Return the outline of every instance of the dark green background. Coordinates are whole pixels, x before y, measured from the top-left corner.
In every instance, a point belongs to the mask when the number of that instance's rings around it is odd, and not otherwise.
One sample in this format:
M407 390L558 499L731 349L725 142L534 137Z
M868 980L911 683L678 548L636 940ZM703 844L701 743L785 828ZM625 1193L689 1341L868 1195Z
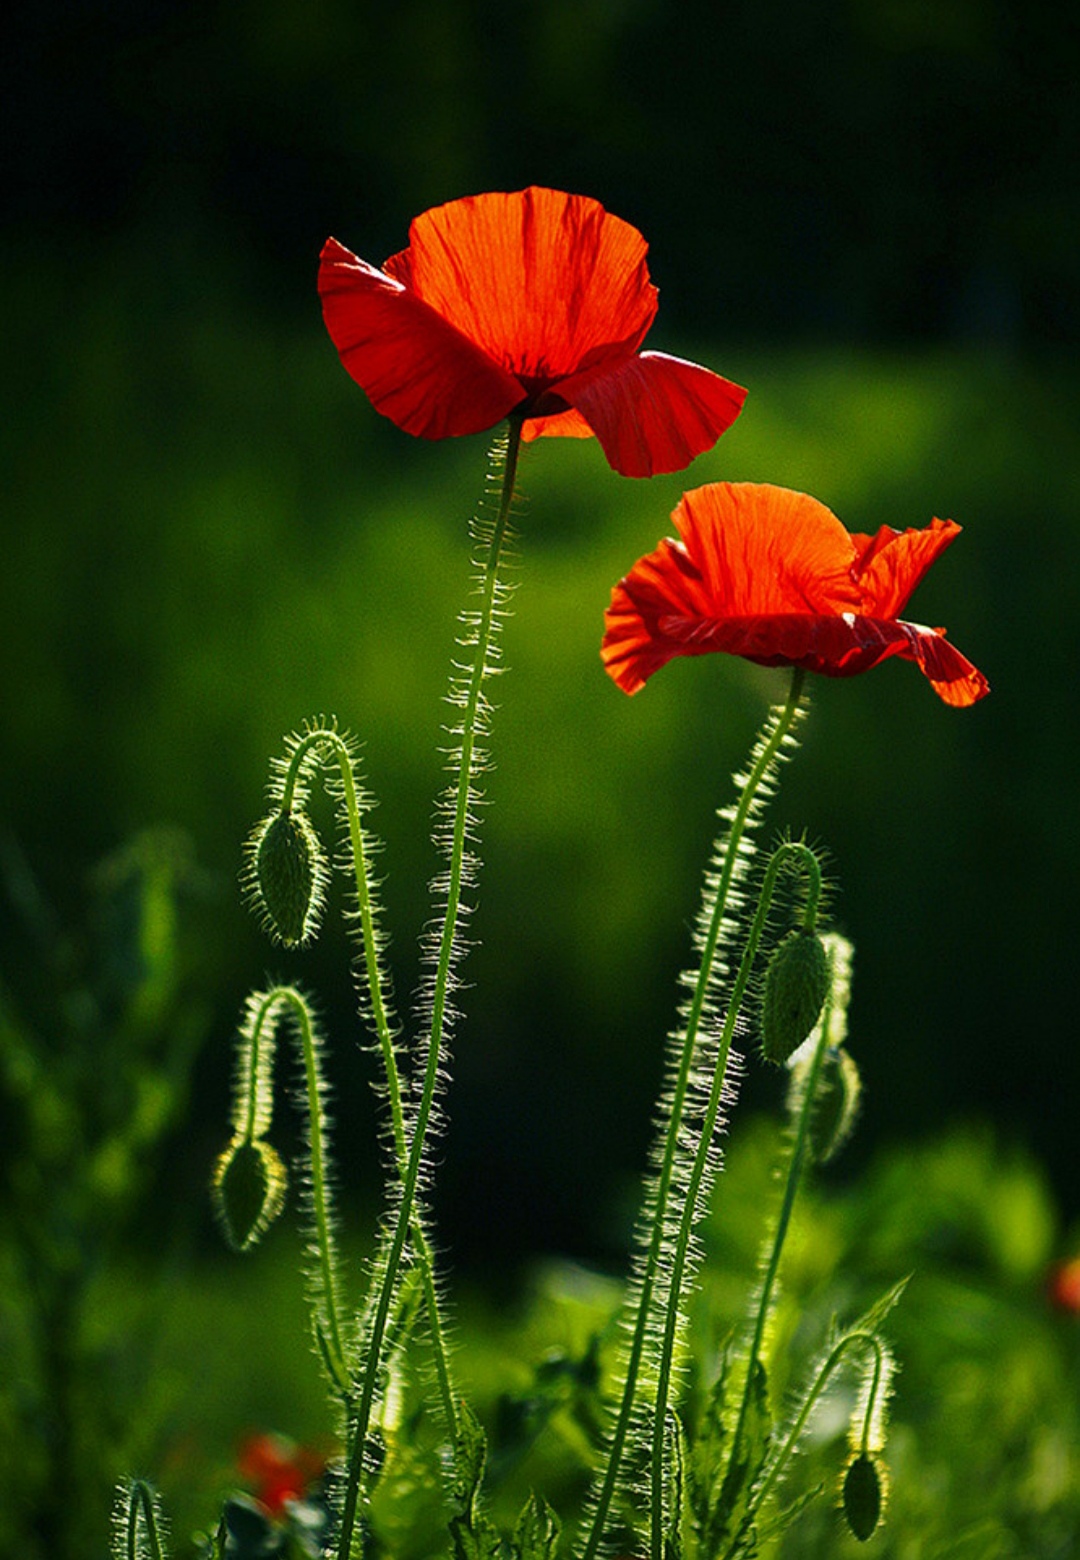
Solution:
M609 473L596 447L545 442L525 460L522 588L508 629L482 893L443 1169L442 1226L462 1263L554 1246L601 1257L619 1246L706 851L729 783L781 678L715 659L677 664L629 702L600 673L596 652L610 584L664 532L681 488L721 477L772 480L813 491L857 531L951 515L966 529L913 601L915 619L941 624L992 680L994 695L975 711L947 711L910 666L815 689L816 708L773 821L807 829L833 851L840 923L857 943L853 1036L868 1094L854 1165L884 1139L917 1139L953 1119L986 1115L1048 1162L1067 1214L1080 1213L1074 1149L1080 1070L1075 1021L1076 745L1073 689L1077 564L1077 43L1060 6L961 0L849 0L845 5L577 0L527 6L412 0L389 5L269 3L18 6L5 30L3 510L0 820L65 920L78 917L91 865L136 830L169 821L190 834L202 871L189 907L191 971L213 1013L193 1127L174 1146L176 1196L197 1196L225 1125L230 1032L247 990L269 967L318 989L337 1039L342 1157L363 1186L374 1178L370 1111L338 933L306 961L268 954L232 891L241 838L260 809L266 760L285 731L325 709L362 735L380 810L398 990L410 991L431 855L427 840L446 659L468 566L464 524L481 486L485 440L426 447L385 425L343 373L322 326L313 280L329 232L374 262L403 245L412 214L462 193L542 182L594 195L645 233L662 302L650 345L695 356L750 387L744 417L688 474L640 485ZM33 942L5 903L5 981L33 1003ZM752 1076L746 1092L765 1104L775 1085Z

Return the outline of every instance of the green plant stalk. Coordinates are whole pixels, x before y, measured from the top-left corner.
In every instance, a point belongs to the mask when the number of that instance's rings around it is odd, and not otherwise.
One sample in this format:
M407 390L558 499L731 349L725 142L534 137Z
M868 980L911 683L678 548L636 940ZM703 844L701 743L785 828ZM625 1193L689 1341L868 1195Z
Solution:
M137 1480L131 1484L127 1529L127 1560L139 1560L138 1534L140 1513L147 1537L151 1560L164 1560L164 1554L158 1531L151 1492L145 1481Z
M848 1351L854 1348L873 1350L875 1358L874 1377L868 1400L861 1449L868 1450L868 1439L883 1369L883 1352L881 1342L872 1331L855 1331L847 1334L839 1340L821 1367L799 1413L782 1445L769 1465L768 1471L754 1492L745 1514L744 1526L752 1521L781 1474L830 1379Z
M328 1188L322 1114L319 1059L309 1008L301 995L293 988L282 988L282 999L289 1004L297 1020L303 1055L307 1088L313 1208L322 1282L321 1287L328 1331L327 1352L336 1383L346 1395L351 1388L342 1339L336 1296L336 1273L333 1248L333 1233L328 1210Z
M808 1150L811 1117L823 1058L827 1048L833 1000L830 993L821 1019L819 1036L805 1084L793 1148L788 1167L780 1210L758 1303L755 1325L747 1361L747 1373L732 1441L728 1467L735 1466L745 1428L753 1386L754 1373L760 1355L779 1266Z
M274 986L266 992L252 1021L246 1100L247 1122L240 1130L249 1144L259 1136L258 1130L260 1050L265 1026L274 1023L281 1008L290 1010L296 1021L306 1080L309 1126L312 1206L328 1335L325 1341L326 1360L337 1385L346 1397L350 1389L336 1298L333 1232L328 1209L329 1193L322 1111L321 1071L310 1009L302 993L292 986Z
M806 673L795 667L787 699L770 740L766 743L745 783L726 841L723 868L716 892L690 1008L669 1119L657 1192L650 1243L647 1255L619 1413L608 1454L604 1478L581 1560L594 1560L601 1543L634 1408L637 1381L659 1265L678 1138L692 1067L692 1062L726 908L737 865L739 848L759 787L789 733L798 711Z
M803 928L813 929L821 892L821 870L813 851L802 842L787 842L776 849L769 861L754 917L728 1003L711 1088L679 1226L669 1292L653 1422L651 1484L650 1551L653 1560L663 1560L664 1546L665 1429L679 1315L679 1304L701 1187L707 1168L722 1101L727 1070L736 1024L751 976L781 868L795 861L804 866L809 883Z
M368 1358L352 1433L337 1549L338 1560L350 1560L363 1474L364 1453L387 1320L406 1237L411 1225L428 1124L434 1102L446 1022L450 979L463 883L471 780L477 742L483 683L495 628L500 560L508 529L515 486L523 419L513 415L510 420L500 500L486 554L481 590L481 604L474 656L465 702L456 786L447 893L435 973L426 1067L403 1180L401 1202L370 1336Z
M366 977L372 1017L386 1078L395 1156L403 1184L407 1176L408 1154L400 1072L384 992L360 804L349 746L337 731L324 727L307 733L293 753L282 795L282 808L289 807L308 751L329 750L336 760L341 780ZM410 1232L422 1273L425 1300L440 1395L452 1437L456 1434L456 1411L447 1344L436 1289L433 1255L420 1217L413 1216Z

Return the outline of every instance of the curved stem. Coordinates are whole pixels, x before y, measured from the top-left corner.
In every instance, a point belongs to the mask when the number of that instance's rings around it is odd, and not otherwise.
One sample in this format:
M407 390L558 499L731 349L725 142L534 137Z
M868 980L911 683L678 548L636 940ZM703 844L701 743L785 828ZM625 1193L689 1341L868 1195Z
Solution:
M137 1560L140 1552L138 1542L138 1530L140 1515L147 1535L151 1560L163 1560L163 1550L158 1531L153 1499L148 1485L142 1480L136 1480L131 1484L127 1532L127 1560Z
M789 842L778 847L769 861L754 917L728 1003L711 1086L696 1153L686 1191L673 1260L657 1389L653 1429L651 1482L651 1554L654 1560L662 1560L664 1545L663 1520L664 1492L664 1434L678 1325L680 1296L702 1189L723 1097L727 1068L737 1022L764 930L779 873L789 862L798 861L806 870L808 881L808 902L804 923L813 926L821 889L821 871L814 853L802 842ZM747 1401L745 1396L732 1450L738 1443Z
M326 1345L329 1363L338 1386L346 1394L351 1390L338 1313L332 1227L328 1205L329 1195L323 1122L321 1069L310 1011L306 1002L295 988L279 988L280 999L290 1005L297 1022L305 1071L308 1105L312 1208L320 1266L321 1290L328 1334Z
M496 624L500 560L509 525L521 439L522 419L513 416L510 420L500 500L487 549L481 584L481 600L474 656L464 702L461 748L458 762L446 898L434 979L426 1066L403 1179L401 1201L370 1334L367 1361L351 1437L347 1477L337 1548L338 1560L347 1560L351 1553L364 1467L364 1455L386 1327L408 1229L412 1223L427 1129L435 1099L447 1018L448 997L463 886L471 788L478 736L483 687Z
M798 712L805 674L796 667L786 703L745 782L726 840L723 865L701 951L701 960L690 1006L669 1117L652 1218L651 1236L642 1274L638 1306L620 1407L609 1450L606 1469L581 1560L595 1560L615 1490L635 1404L637 1380L644 1349L660 1260L677 1148L700 1025L705 1010L713 966L742 841L759 788L789 734Z
M820 1022L819 1036L804 1085L794 1144L788 1166L781 1206L758 1302L755 1324L747 1361L747 1372L728 1461L728 1468L736 1466L750 1405L756 1368L760 1355L782 1253L808 1150L811 1119L823 1057L828 1047L830 1019L834 1000L831 991Z
M370 886L366 842L350 744L333 727L320 727L305 734L294 748L282 789L281 807L290 808L307 757L312 752L329 753L337 763L349 840L349 847L371 1017L381 1055L389 1104L394 1152L400 1176L405 1181L408 1158L402 1086L391 1021L384 994L373 898ZM449 1348L443 1327L435 1281L434 1258L422 1222L415 1210L410 1234L420 1264L434 1360L443 1408L452 1436L456 1434L456 1409L449 1363Z
M883 1369L883 1351L881 1342L872 1331L854 1331L841 1338L823 1363L783 1444L770 1463L767 1473L754 1492L743 1519L744 1527L750 1523L781 1474L783 1468L800 1438L810 1415L828 1384L830 1378L848 1351L853 1348L871 1348L875 1353L875 1368L873 1385L868 1402L866 1426L869 1426ZM864 1450L866 1445L864 1428Z

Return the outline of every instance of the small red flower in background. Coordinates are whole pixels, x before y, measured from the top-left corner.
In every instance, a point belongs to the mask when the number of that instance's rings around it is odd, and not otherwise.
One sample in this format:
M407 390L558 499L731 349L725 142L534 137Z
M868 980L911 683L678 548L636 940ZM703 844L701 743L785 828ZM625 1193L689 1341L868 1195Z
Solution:
M1049 1297L1055 1308L1072 1315L1080 1315L1080 1255L1071 1259L1060 1262L1051 1269L1047 1285Z
M945 632L898 620L897 615L930 565L961 530L955 523L935 519L925 530L881 528L874 537L849 533L826 506L807 495L770 485L716 483L684 494L673 515L682 540L665 539L614 588L601 653L607 672L630 695L672 657L722 651L768 666L793 665L834 677L858 674L895 655L916 662L945 703L970 706L990 690L985 677L943 637Z
M345 367L380 412L405 431L431 440L489 430L515 410L525 415L523 437L596 435L612 468L629 477L680 470L713 444L738 415L747 392L704 367L668 355L638 350L657 312L657 289L650 283L642 234L591 199L533 186L517 193L491 193L461 199L427 211L411 223L409 247L376 269L330 238L322 251L319 282L325 321Z
M248 1437L239 1448L237 1465L241 1478L250 1486L252 1494L275 1516L282 1515L286 1502L301 1500L309 1488L325 1471L326 1459L312 1448L300 1446L285 1436L259 1432Z

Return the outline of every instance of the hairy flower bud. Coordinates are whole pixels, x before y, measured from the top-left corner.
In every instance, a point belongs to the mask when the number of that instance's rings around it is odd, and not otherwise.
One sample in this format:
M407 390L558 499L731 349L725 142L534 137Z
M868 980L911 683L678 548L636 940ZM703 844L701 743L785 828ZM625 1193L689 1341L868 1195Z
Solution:
M843 1047L829 1047L822 1058L809 1124L809 1140L812 1153L817 1163L825 1163L836 1155L851 1133L857 1113L861 1092L861 1082L856 1062Z
M884 1496L884 1483L882 1471L876 1459L866 1452L860 1452L849 1464L844 1477L842 1492L842 1505L847 1524L854 1537L861 1542L868 1541L876 1529L881 1518Z
M315 934L322 909L328 872L321 842L306 813L284 809L268 816L257 828L249 844L248 888L252 902L262 913L265 925L271 936L286 946L305 943Z
M215 1166L212 1183L213 1203L227 1241L234 1250L243 1251L253 1247L281 1212L287 1187L287 1175L279 1154L263 1139L248 1139L238 1135L219 1158Z
M769 962L766 975L762 1016L762 1047L765 1057L774 1063L783 1064L810 1034L819 1016L829 989L831 974L829 958L821 939L813 932L798 930L789 934L776 948Z

